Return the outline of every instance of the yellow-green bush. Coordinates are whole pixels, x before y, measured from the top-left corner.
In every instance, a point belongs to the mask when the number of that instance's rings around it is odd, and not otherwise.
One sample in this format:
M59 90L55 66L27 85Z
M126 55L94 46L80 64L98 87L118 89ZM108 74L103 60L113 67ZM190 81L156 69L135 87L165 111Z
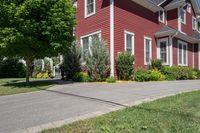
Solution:
M48 79L49 77L49 73L47 72L41 72L40 74L39 72L36 76L37 79Z
M90 81L89 75L87 73L83 72L77 72L79 73L75 73L75 74L72 78L73 81L80 82L86 82Z
M106 81L108 83L116 83L116 82L115 78L111 76L112 77L107 78Z
M144 69L137 69L135 72L134 76L134 80L139 82L150 81L161 81L165 80L165 77L159 70L155 69L150 70Z

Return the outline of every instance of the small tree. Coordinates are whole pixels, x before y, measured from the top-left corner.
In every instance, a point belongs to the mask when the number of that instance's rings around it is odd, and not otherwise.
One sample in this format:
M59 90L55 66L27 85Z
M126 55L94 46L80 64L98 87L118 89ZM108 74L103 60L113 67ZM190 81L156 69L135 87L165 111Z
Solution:
M62 65L61 65L63 68L65 72L65 75L67 79L72 79L75 74L81 71L81 54L80 49L76 47L76 44L73 44L69 49L68 51L63 54L63 60L64 58Z
M125 53L120 53L117 58L116 63L117 61L117 70L118 78L122 80L130 80L134 70L133 65L134 60L134 56L129 52L123 52Z
M75 9L71 0L0 0L0 55L3 55L13 57L18 56L26 61L26 82L29 86L29 79L30 73L33 63L34 59L41 59L47 57L55 56L67 47L71 45L74 40L73 33L73 29L75 22L74 16L75 14Z
M96 81L103 81L107 78L109 70L110 70L109 61L109 55L108 51L106 47L106 43L97 39L93 40L92 43L91 49L88 53L86 59L86 67L89 73L91 80Z

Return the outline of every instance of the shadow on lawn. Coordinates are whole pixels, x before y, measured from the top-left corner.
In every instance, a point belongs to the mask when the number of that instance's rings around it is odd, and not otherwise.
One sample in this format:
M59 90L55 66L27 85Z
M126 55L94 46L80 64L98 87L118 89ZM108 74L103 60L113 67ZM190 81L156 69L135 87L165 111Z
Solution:
M26 86L26 82L21 80L12 80L8 81L1 85L5 87L16 88L25 88L23 87L30 88L34 87L38 89L39 89L45 86L54 85L65 84L69 84L72 82L62 81L58 79L52 79L48 80L36 80L30 81L30 86Z

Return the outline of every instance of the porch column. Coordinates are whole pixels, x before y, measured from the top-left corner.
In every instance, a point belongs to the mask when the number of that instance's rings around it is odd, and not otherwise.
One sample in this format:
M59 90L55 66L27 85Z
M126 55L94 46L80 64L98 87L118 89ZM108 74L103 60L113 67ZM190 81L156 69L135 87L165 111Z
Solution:
M173 66L173 47L172 36L169 36L169 58L170 60L169 65L172 66Z

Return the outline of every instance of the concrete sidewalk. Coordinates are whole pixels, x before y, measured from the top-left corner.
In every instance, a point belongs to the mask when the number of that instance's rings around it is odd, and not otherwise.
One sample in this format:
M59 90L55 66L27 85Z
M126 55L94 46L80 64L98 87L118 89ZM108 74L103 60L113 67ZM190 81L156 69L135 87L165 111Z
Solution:
M45 91L35 92L30 93L13 95L9 96L0 96L0 133L4 133L17 132L21 133L26 132L37 132L47 128L57 127L77 120L93 117L110 112L111 111L119 109L138 104L145 101L149 101L163 97L200 89L200 80L196 80L192 81L185 81L159 82L137 83L133 82L131 83L109 84L87 83L83 83L67 84L57 85Z

